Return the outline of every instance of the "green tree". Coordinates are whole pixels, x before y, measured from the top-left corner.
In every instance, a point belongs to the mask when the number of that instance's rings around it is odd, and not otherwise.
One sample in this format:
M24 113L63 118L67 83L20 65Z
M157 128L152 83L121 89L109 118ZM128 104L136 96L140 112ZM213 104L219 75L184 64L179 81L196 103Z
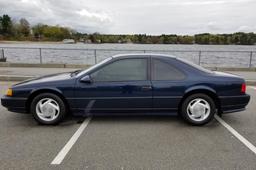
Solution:
M10 35L12 30L12 23L11 19L8 15L4 14L0 19L0 23L1 27L0 25L1 31L0 29L1 34L6 35Z
M19 32L26 37L28 37L30 34L30 25L28 21L24 18L21 18L19 22Z
M177 44L177 39L178 41L177 35L166 35L164 34L160 37L164 40L162 42L165 44Z
M64 27L56 26L52 26L44 25L45 26L39 28L42 28L42 33L43 37L47 40L58 41L62 41L64 39L71 38L71 33L69 29ZM38 29L37 31L39 31Z
M96 33L92 34L89 36L89 40L90 39L92 43L96 43L97 42Z
M178 36L178 42L181 44L193 44L194 42L194 37L192 36L185 35L187 36Z
M210 42L210 34L209 33L205 33L203 34L199 34L195 35L195 43L200 44L209 44Z
M36 25L32 27L32 30L35 38L40 40L41 39L43 38L43 32L45 27L46 27L48 26L39 23L39 24Z
M2 34L2 29L3 31L2 24L2 16L0 16L0 34Z

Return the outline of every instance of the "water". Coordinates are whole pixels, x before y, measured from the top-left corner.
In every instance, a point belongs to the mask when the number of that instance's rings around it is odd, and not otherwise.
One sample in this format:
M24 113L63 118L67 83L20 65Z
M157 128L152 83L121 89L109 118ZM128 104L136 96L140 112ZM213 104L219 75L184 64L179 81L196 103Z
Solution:
M198 64L199 62L199 51L219 51L217 52L202 52L200 59L200 64L204 66L217 67L249 67L251 51L256 51L256 46L223 45L173 45L151 44L85 44L81 43L73 44L49 43L1 43L0 47L13 47L36 48L55 48L53 49L42 49L41 51L42 59L43 63L80 64L95 64L95 51L92 49L96 49L97 62L101 60L116 54L129 53L143 53L145 49L146 52L153 53L169 54L189 60ZM8 62L19 63L40 63L40 53L39 49L21 49L5 48L4 52ZM256 52L253 52L251 66L256 68ZM171 50L182 51L184 52L170 52L166 50Z

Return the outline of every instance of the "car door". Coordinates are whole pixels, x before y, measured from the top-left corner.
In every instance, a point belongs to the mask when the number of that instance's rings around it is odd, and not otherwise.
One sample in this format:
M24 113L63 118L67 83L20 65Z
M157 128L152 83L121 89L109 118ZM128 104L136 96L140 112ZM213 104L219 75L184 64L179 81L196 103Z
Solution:
M186 86L186 80L185 82L186 75L180 70L176 67L174 65L171 61L176 59L169 59L153 58L152 56L151 63L151 79L153 91L153 109L156 110L166 112L176 112L181 99L184 93L184 86Z
M91 83L84 83L80 81L77 86L76 91L76 96L79 100L79 107L83 109L85 113L103 114L111 112L112 113L136 113L141 112L152 109L152 92L151 83L149 79L148 69L149 63L149 59L144 57L145 58L134 58L116 59L108 64L92 72L89 76L91 77L92 81Z

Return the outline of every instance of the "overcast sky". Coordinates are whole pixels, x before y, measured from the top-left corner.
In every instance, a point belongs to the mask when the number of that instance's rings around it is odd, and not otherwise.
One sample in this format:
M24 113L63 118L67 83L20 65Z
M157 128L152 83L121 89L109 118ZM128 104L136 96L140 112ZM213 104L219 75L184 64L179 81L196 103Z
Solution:
M121 34L145 33L148 34L193 34L206 32L215 33L230 33L239 31L250 32L256 32L256 0L0 0L0 14L6 13L16 20L18 20L22 17L26 18L32 25L40 22L46 24L66 26L70 27L81 32L89 33L98 32L102 33Z

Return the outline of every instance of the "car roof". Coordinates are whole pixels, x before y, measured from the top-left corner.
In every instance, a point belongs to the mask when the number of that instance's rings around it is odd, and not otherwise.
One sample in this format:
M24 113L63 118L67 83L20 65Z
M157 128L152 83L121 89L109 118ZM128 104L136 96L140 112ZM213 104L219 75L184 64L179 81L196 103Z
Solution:
M171 55L163 54L147 53L130 53L126 54L120 54L112 56L112 58L119 58L134 57L151 57L149 56L154 57L163 57L174 58L176 59L177 57Z

